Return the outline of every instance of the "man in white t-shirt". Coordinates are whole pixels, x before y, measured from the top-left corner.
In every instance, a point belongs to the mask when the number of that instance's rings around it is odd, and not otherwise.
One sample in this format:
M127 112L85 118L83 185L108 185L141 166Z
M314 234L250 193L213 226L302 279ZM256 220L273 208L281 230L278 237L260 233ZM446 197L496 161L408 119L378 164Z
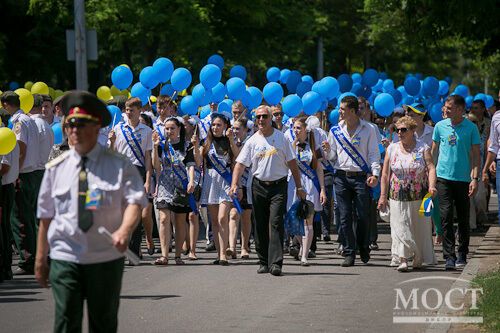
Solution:
M287 181L288 171L290 170L297 186L297 194L301 199L305 199L306 194L302 187L300 174L291 144L284 136L282 132L272 127L272 115L270 107L262 105L256 109L256 123L259 130L246 142L236 160L236 165L234 169L230 194L241 196L240 180L246 167L251 167L252 180L252 199L256 229L256 250L259 258L260 266L257 273L269 273L276 276L281 275L283 260L284 216L286 212L287 192L288 185Z

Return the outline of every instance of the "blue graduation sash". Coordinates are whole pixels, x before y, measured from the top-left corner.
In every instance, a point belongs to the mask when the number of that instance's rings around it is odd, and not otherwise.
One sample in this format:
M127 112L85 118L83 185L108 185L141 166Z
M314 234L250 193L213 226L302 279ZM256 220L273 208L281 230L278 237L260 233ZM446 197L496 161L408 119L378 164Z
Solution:
M124 128L124 124L123 123L120 125L122 133L128 145L132 151L135 157L140 163L143 168L145 168L145 157L140 145L135 135L131 129L128 125L127 128L128 132L126 132ZM129 140L132 139L133 143L133 145L131 141Z
M315 170L310 167L305 161L300 160L300 155L297 163L300 171L303 174L312 181L314 185L318 192L319 194L321 191L321 189L318 176Z
M366 162L359 152L351 143L345 136L338 125L333 127L332 127L331 131L335 138L339 144L353 161L355 162L357 166L361 168L361 170L367 173L371 173L371 169Z
M174 174L178 177L182 184L183 188L187 191L188 183L188 175L186 170L183 166L183 163L176 158L175 151L169 142L168 144L170 160ZM196 202L194 196L191 192L190 194L188 194L189 205L191 209L192 209L194 213L198 213Z
M164 143L165 145L166 140L164 135L162 134L161 129L158 125L155 125L156 130L160 137L160 147L163 149L161 150L165 150Z
M335 170L330 161L326 160L323 159L322 162L323 168L328 171L332 173L333 174L335 174Z
M213 167L222 178L223 178L230 186L232 181L232 177L231 173L227 167L219 160L216 154L215 149L212 142L212 144L210 150L207 156L211 163ZM234 205L238 212L239 213L243 212L240 204L239 201L236 196L232 196L233 205Z

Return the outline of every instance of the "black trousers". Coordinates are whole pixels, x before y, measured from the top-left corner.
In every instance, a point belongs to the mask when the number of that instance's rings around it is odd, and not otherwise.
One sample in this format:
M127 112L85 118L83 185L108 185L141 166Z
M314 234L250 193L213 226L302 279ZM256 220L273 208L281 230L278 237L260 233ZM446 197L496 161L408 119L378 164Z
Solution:
M469 183L465 182L446 180L438 177L437 184L437 188L439 196L439 206L443 231L443 256L445 259L452 258L456 259L455 248L455 235L453 223L454 221L454 207L457 213L458 233L458 253L465 257L468 253L470 234L469 216L470 212L470 203L468 194L469 188Z
M254 177L252 185L252 203L254 208L255 236L255 244L260 264L267 266L276 265L281 267L283 262L283 251L282 247L284 235L284 215L286 211L287 193L288 184L286 178L273 184L267 185L255 178Z

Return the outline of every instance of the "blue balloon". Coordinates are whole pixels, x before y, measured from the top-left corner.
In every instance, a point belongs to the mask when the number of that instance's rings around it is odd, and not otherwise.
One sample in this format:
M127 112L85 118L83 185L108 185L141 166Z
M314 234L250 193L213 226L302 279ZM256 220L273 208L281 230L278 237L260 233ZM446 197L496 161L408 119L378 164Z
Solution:
M141 82L136 82L132 87L130 92L132 97L136 97L140 98L144 103L144 99L148 100L150 95L151 95L151 91L143 86Z
M329 100L329 104L332 108L336 108L338 104L338 99L336 98L332 98L334 99Z
M286 86L288 90L288 92L293 94L294 92L295 94L297 86L301 81L302 76L301 73L299 71L293 70L295 71L291 71L286 81Z
M171 77L171 83L173 88L178 92L182 91L187 88L191 84L192 78L191 73L186 68L180 67L176 69L175 69Z
M311 86L314 82L314 81L311 75L305 75L303 76L302 77L302 82L307 82L311 84Z
M384 80L388 79L388 77L387 73L383 72L382 71L379 75L379 79Z
M377 84L379 77L379 76L378 72L374 69L369 68L363 73L362 78L362 83L365 85L369 87L372 87Z
M232 109L232 102L231 104L227 102L229 100L224 100L218 104L217 111L220 112L227 112L231 113Z
M272 67L268 69L266 73L266 77L269 83L270 82L276 82L280 79L281 73L278 67Z
M344 93L350 91L352 87L353 83L353 81L351 77L347 74L341 74L337 79L339 86L340 93Z
M404 87L405 86L400 86L396 89L401 93L403 99L407 97L408 97L408 95Z
M220 68L213 64L206 64L201 70L199 75L200 81L204 88L207 89L211 89L220 82L222 75Z
M439 89L439 83L438 79L432 76L429 76L424 79L422 86L422 92L423 96L433 96L437 94Z
M171 97L173 96L175 91L171 84L167 84L163 86L160 91L160 95L170 96Z
M230 78L236 77L242 79L242 80L246 80L247 74L246 68L240 65L236 65L232 67L230 71Z
M209 115L210 115L211 111L210 105L206 105L202 107L200 114L200 119L204 119L205 118Z
M181 111L182 109L183 114L192 115L196 115L198 110L198 105L196 101L193 97L189 95L182 98L180 105Z
M486 95L483 93L479 93L474 96L473 101L480 100L482 100L485 104L486 102Z
M147 66L141 70L139 77L139 80L143 86L147 89L154 89L158 84L159 83L157 74L153 67L151 66Z
M157 77L160 83L164 83L168 82L168 79L169 81L174 70L174 66L171 60L169 59L164 57L160 57L153 63L153 67L157 75Z
M327 100L323 100L319 109L320 113L321 112L326 110L328 106L328 102Z
M119 107L118 107L114 105L108 105L107 108L111 116L112 121L110 125L109 126L110 128L114 128L122 119L122 113Z
M306 92L311 91L313 84L307 81L301 81L297 86L296 90L296 94L300 97L302 97Z
M361 91L361 96L365 97L367 99L370 97L372 93L372 89L371 88L367 86L363 86L362 93Z
M19 88L20 87L19 83L15 81L11 81L9 84L9 90L13 91Z
M63 140L63 133L61 123L56 123L51 126L54 136L54 144L61 144Z
M455 87L454 93L459 95L465 98L466 97L469 95L469 91L466 85L461 84Z
M215 103L219 103L224 99L227 92L225 85L223 83L219 82L216 86L212 88L211 92L212 98L212 102Z
M433 122L436 123L442 120L443 120L442 112L442 108L443 104L439 102L434 104L430 107L430 116Z
M382 117L387 117L391 115L395 107L395 102L393 98L390 94L386 93L380 93L375 99L374 104L375 111Z
M313 90L319 93L323 98L328 100L333 98L337 96L339 93L339 85L338 81L334 78L330 76L327 76L320 80L316 90Z
M195 86L192 91L191 94L198 106L203 106L209 104L212 99L212 94L211 89L207 90L204 87L201 83Z
M129 67L123 66L119 66L113 69L111 76L111 80L114 86L118 88L120 90L127 89L131 84L133 80L133 74Z
M450 76L446 76L444 79L444 81L446 81L450 86L452 82L452 78Z
M494 100L492 96L490 95L486 95L486 100L485 102L486 108L489 108L493 106L494 102Z
M405 89L409 96L416 96L419 94L421 87L420 81L414 76L410 76L405 79L404 84Z
M208 59L207 64L213 64L217 66L222 71L224 67L224 60L221 56L217 54L212 54Z
M390 91L387 92L393 97L395 105L398 105L402 100L402 95L398 90L394 89Z
M6 126L10 129L14 128L13 127L12 118L11 116L8 120L8 126Z
M302 99L303 109L305 114L308 115L312 115L318 111L321 105L322 101L321 95L316 92L312 91L305 93Z
M362 80L362 76L361 74L356 72L357 73L353 73L351 76L353 83L360 83L361 85Z
M291 118L296 117L299 115L303 107L303 104L301 99L298 95L294 94L292 94L285 97L281 104L282 104L283 112L288 116Z
M246 90L246 86L244 81L240 78L234 77L235 78L230 78L226 83L227 94L229 98L233 99L234 100L241 100Z
M440 80L439 83L438 93L440 96L444 96L448 94L449 90L449 83L444 80Z
M247 102L247 106L249 110L255 109L257 107L261 104L263 98L262 93L257 87L251 87L247 88L246 91L248 93L249 97L249 101Z
M279 84L275 82L271 82L267 84L266 85L263 90L263 94L264 98L268 104L272 106L276 105L280 102L283 97L283 89L280 84Z
M330 113L328 117L328 119L331 125L334 126L338 124L339 119L340 115L339 110L338 108L334 108Z
M359 83L354 83L351 89L351 92L357 96L359 96L361 93L363 89L362 85Z
M279 81L283 84L286 84L289 74L290 76L291 71L288 69L282 69L280 73L280 77Z
M466 108L469 109L471 108L473 101L474 97L472 96L467 96L465 99L466 104Z
M395 89L393 80L389 79L387 79L383 81L383 88L384 92L387 92Z
M379 92L381 92L383 88L383 84L384 80L380 79L379 79L376 85L372 87L372 91Z
M401 104L406 105L410 105L414 103L415 101L413 97L409 96L407 98L406 96L403 100L403 103Z

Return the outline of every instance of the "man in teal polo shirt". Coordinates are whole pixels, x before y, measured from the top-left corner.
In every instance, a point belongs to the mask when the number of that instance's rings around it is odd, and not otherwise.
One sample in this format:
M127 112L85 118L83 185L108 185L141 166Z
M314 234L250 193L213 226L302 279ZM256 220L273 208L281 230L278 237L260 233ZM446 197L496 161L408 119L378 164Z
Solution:
M453 270L457 267L465 267L470 235L469 218L469 200L477 191L479 176L480 154L480 137L477 126L463 116L465 109L465 100L459 95L448 96L443 110L448 118L437 123L433 135L432 153L435 161L437 160L437 188L440 200L439 206L442 222L443 232L443 255L446 261L445 270ZM458 225L458 257L455 253L455 234L453 226L454 208L456 208Z

